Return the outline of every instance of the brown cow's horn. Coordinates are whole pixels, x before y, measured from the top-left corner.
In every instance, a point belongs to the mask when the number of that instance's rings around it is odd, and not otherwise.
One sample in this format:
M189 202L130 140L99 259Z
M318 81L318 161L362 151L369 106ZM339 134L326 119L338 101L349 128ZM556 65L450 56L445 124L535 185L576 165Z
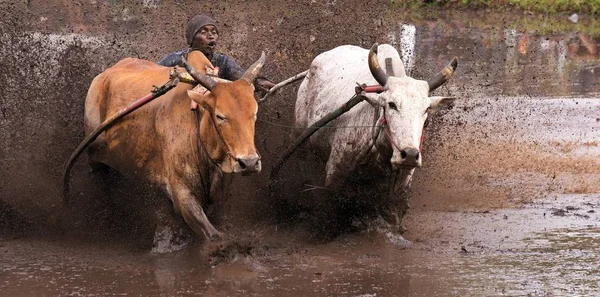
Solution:
M260 58L253 64L247 69L241 78L250 84L253 84L256 77L257 77L261 70L265 62L265 52L263 51Z
M200 84L208 90L211 91L217 84L217 82L210 77L198 71L192 66L188 64L186 59L185 56L182 56L182 61L187 72Z
M457 57L454 57L452 61L442 70L432 78L431 79L427 81L429 86L429 90L430 92L436 89L442 85L448 80L450 79L454 72L457 67Z
M368 57L368 60L369 68L373 76L376 80L381 86L385 86L389 77L381 68L378 61L377 55L378 47L378 43L374 43L370 50Z

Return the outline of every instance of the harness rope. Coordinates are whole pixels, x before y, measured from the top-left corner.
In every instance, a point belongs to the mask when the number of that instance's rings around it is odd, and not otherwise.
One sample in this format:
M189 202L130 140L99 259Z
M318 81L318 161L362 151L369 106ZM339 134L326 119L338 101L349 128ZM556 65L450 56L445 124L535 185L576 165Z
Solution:
M327 126L325 125L319 128L332 129L336 129L357 128L372 128L377 127L381 128L383 126L365 125L345 126ZM258 119L257 120L257 121L265 123L269 125L275 126L277 127L293 129L300 130L305 130L309 128L302 128L289 125L285 125L276 123L275 122Z

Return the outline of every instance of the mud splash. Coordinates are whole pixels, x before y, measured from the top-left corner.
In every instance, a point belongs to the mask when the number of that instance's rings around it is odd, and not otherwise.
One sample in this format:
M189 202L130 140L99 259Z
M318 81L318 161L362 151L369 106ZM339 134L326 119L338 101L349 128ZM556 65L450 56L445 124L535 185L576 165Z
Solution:
M423 168L415 174L410 211L405 222L412 245L398 249L382 233L347 233L327 242L310 241L313 230L284 228L272 217L278 201L267 200L263 180L237 181L240 189L224 210L223 228L249 235L251 240L235 238L225 244L193 245L175 253L155 254L139 249L143 228L151 225L137 206L122 207L133 194L119 192L118 182L111 183L109 195L99 190L106 181L86 175L87 166L81 164L78 185L80 202L69 210L65 222L90 232L85 240L3 233L0 242L0 290L8 296L87 295L316 296L360 296L505 295L562 296L592 295L600 290L599 273L600 179L599 60L599 39L579 33L545 35L501 21L481 30L461 21L472 16L417 23L375 10L359 9L361 1L345 7L338 1L307 1L304 5L271 3L269 10L222 2L213 10L232 25L224 28L233 36L223 44L232 55L249 61L261 48L246 49L250 41L268 49L274 61L264 70L274 80L298 73L319 52L347 43L368 47L375 41L393 43L401 52L411 74L422 78L443 66L455 54L461 63L451 82L435 92L460 97L456 107L435 117L426 131ZM140 5L93 1L79 8L69 5L71 22L66 24L53 14L49 4L35 3L27 15L34 15L32 26L19 27L14 32L2 31L1 76L13 84L0 89L0 116L0 195L0 226L18 230L26 226L54 226L51 216L57 213L57 166L81 138L81 104L90 79L102 69L124 55L156 59L173 48L173 35L161 26L176 27L187 18L180 6L167 7L159 1L145 1ZM271 162L289 140L294 88L288 89L261 108L258 139L264 147L264 163ZM313 176L316 169L299 156L298 175ZM356 19L374 20L375 28L353 28ZM24 74L36 79L20 83L16 78ZM186 9L203 12L209 3ZM40 98L49 85L57 92ZM155 18L165 19L166 25L148 21ZM48 39L56 51L40 42ZM243 17L228 11L246 11ZM106 196L119 199L94 200ZM150 202L146 209L157 207Z
M548 296L589 295L600 289L598 254L600 250L600 235L598 228L600 206L595 195L569 195L536 202L521 208L492 211L436 212L420 212L410 216L408 238L414 242L409 249L399 249L387 243L385 236L377 233L367 233L344 236L331 243L314 245L297 242L262 243L259 253L252 253L245 245L246 254L231 252L237 247L229 246L217 254L197 247L166 255L152 255L132 251L120 246L74 242L54 242L30 240L2 241L0 251L4 256L0 261L3 276L0 285L4 294L36 296L51 294L86 295L132 295L271 296L424 296L441 295L462 296L519 295ZM215 258L228 257L227 261L215 263Z

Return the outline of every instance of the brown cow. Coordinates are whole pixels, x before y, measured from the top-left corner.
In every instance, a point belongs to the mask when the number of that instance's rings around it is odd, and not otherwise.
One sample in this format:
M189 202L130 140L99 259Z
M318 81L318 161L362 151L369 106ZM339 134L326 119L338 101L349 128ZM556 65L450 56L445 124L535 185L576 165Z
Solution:
M222 173L255 173L261 171L261 160L254 143L255 125L258 107L253 95L254 87L252 83L260 71L265 61L264 55L248 69L241 79L231 82L218 82L205 74L205 70L212 65L200 51L193 51L188 54L188 71L202 86L211 91L204 95L192 90L192 85L182 83L162 96L128 115L101 134L90 146L88 150L90 164L94 167L106 165L129 177L138 178L159 186L170 197L175 211L181 215L194 232L209 238L218 237L222 234L211 224L203 210ZM154 85L161 85L169 79L170 69L145 60L126 58L97 76L90 85L85 104L84 127L87 136L110 116L152 90ZM200 106L197 112L190 111L190 99Z

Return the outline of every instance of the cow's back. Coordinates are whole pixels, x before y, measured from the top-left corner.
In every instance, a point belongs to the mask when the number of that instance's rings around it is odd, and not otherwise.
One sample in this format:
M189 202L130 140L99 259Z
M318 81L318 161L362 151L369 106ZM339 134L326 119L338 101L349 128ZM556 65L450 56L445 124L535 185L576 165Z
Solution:
M356 83L371 85L378 84L370 72L367 60L369 51L358 46L344 45L318 55L312 62L308 73L299 88L295 109L295 122L297 127L306 128L336 109L349 100L355 93ZM342 127L361 126L373 125L372 111L363 111L372 108L364 101L331 124ZM383 44L378 47L378 58L380 65L385 65L385 58L391 58L395 76L405 76L404 67L398 53L391 45ZM334 138L331 134L338 133L348 134L347 138L352 138L351 134L357 133L350 128L342 128L340 129L322 129L317 136L312 139L313 143L331 143ZM367 96L374 96L372 93Z
M152 90L154 85L159 86L168 81L170 69L152 62L144 60L132 58L127 58L120 61L116 64L95 77L88 91L85 104L85 118L84 122L86 135L88 134L101 124L104 120L114 114L134 101L148 94Z

